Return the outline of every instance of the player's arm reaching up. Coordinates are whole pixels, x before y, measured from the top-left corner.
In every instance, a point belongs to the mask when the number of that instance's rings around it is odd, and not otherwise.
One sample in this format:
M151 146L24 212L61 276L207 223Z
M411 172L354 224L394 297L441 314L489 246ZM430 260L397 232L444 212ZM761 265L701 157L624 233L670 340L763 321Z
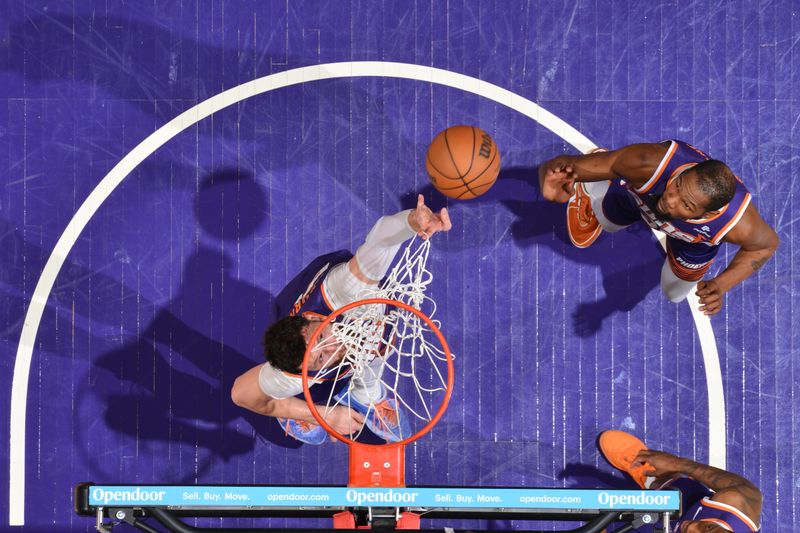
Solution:
M385 274L400 245L415 234L424 239L428 239L436 233L442 231L448 231L453 227L446 208L435 214L424 202L424 196L419 193L416 207L411 210L403 211L394 215L382 217L375 225L348 264L349 272L359 280L370 285L377 284ZM353 295L348 295L347 301L339 305L353 301ZM346 282L340 284L346 287Z
M539 184L544 198L550 201L561 203L567 202L574 193L574 183L600 181L611 179L624 175L635 187L644 184L653 174L669 148L663 144L648 143L629 145L613 151L600 151L583 155L563 155L553 158L539 166Z

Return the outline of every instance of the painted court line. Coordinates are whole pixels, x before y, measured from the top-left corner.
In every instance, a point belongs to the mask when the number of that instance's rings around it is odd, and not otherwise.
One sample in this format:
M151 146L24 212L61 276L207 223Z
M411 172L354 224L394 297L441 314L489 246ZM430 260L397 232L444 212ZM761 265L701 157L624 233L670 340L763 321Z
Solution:
M290 70L256 79L218 94L179 115L149 136L124 157L98 184L81 205L57 242L36 285L25 319L16 355L12 386L10 415L9 480L9 525L24 525L25 463L25 434L28 384L33 350L41 319L55 281L69 253L88 222L112 192L136 166L176 135L219 110L256 95L302 83L328 79L355 77L393 77L438 84L476 94L506 106L538 122L581 152L587 152L596 146L575 128L531 101L496 85L461 74L431 67L403 63L381 62L343 62L309 66ZM713 466L725 467L725 422L724 399L714 336L708 318L697 312L697 306L690 304L703 351L707 378L709 405L709 455Z

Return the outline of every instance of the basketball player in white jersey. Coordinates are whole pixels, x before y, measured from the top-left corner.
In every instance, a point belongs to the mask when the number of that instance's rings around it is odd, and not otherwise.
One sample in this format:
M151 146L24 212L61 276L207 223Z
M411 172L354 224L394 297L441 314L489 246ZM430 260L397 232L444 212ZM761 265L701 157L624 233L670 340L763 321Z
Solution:
M284 290L277 300L279 315L285 316L270 327L264 335L265 362L240 375L234 383L231 394L233 402L237 405L263 415L276 417L288 434L308 444L321 444L328 440L325 430L317 424L303 397L303 386L300 370L308 342L321 325L325 317L337 309L356 300L365 289L376 286L385 275L401 245L416 235L426 239L438 232L451 230L451 223L446 208L435 214L425 205L423 196L419 194L416 208L379 219L355 254L342 250L318 258L291 282L296 289ZM397 441L410 435L408 423L395 401L387 395L379 380L380 372L376 371L354 380L350 393L337 393L338 405L331 410L319 409L320 413L327 412L326 421L338 432L346 435L357 433L364 423L376 435L388 441ZM318 348L313 351L308 366L310 373L321 369L338 348L335 344L320 345L319 339L330 338L330 331L323 331L317 340ZM345 375L314 386L311 392L321 399L327 395L319 394L321 390L337 392L351 376Z

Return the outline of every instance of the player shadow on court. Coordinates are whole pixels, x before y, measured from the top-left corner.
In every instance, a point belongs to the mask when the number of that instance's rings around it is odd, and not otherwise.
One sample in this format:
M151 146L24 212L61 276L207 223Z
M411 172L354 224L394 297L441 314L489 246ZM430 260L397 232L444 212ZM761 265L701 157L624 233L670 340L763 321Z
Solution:
M597 265L600 269L604 295L596 299L589 297L577 303L572 312L572 323L574 334L583 337L591 336L601 329L604 321L616 313L629 312L659 284L660 271L665 255L647 227L637 224L612 236L608 234L602 235L591 247L579 249L572 245L566 231L566 206L543 200L538 185L538 168L522 167L510 167L501 171L497 182L487 194L472 201L500 203L516 217L510 228L512 237L519 247L548 246L557 254L562 254L571 261L582 264Z
M270 294L236 277L234 263L224 245L249 236L259 228L267 211L265 193L251 176L234 169L224 169L208 175L201 184L195 207L197 218L204 232L204 241L185 262L180 285L169 302L161 307L134 341L101 356L95 364L117 377L121 385L107 389L105 419L108 427L136 438L154 441L181 442L205 448L212 454L225 460L248 452L254 448L253 431L260 438L284 447L297 447L299 442L286 436L274 418L261 416L235 406L230 399L230 389L236 377L259 362L259 340L264 327L275 318L274 299ZM237 421L241 418L247 422L243 425Z
M122 336L119 322L115 323L102 303L117 300L121 316L152 315L157 306L118 280L68 260L63 266L47 301L36 337L36 350L33 355L34 365L44 365L38 388L32 389L28 394L44 394L48 423L32 432L44 445L59 448L59 441L64 435L75 434L75 444L71 449L73 466L108 479L116 479L126 462L122 456L113 466L97 459L97 455L121 444L110 435L117 433L135 435L131 442L145 449L150 440L166 440L170 433L152 422L148 415L164 410L164 405L154 405L152 398L142 395L132 377L155 381L158 372L167 377L173 370L155 359L148 377L148 358L153 361L155 339L147 351L146 343L133 343L140 349L132 362L118 347ZM3 337L15 341L24 320L28 296L23 292L25 271L42 272L48 253L26 239L11 223L0 219L0 234L3 295ZM233 439L233 447L220 452L223 457L252 449L252 435ZM193 446L205 446L202 420L199 437L191 440ZM200 458L198 474L212 463ZM96 421L101 414L106 414L106 425ZM67 334L59 333L59 324L66 324ZM71 389L62 384L71 382L76 386ZM89 368L83 377L81 368ZM179 429L174 423L169 430ZM210 339L199 339L208 344Z

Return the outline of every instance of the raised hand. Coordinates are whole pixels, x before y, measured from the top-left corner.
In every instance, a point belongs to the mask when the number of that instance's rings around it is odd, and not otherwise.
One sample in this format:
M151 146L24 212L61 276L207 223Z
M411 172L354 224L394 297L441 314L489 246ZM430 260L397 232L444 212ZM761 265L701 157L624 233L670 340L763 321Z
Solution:
M438 214L433 212L425 205L423 195L419 194L416 208L412 210L408 217L408 221L413 230L423 239L427 239L437 232L442 231L449 231L452 226L447 209L443 208Z
M639 452L632 465L636 467L646 464L653 469L644 472L646 475L658 478L666 476L671 476L678 473L682 473L687 461L684 459L668 453L655 450L646 449Z
M540 168L540 181L541 191L544 198L550 201L562 203L567 202L574 193L574 182L579 178L571 165L563 166L551 165L549 161Z
M337 405L328 411L324 416L325 420L334 430L343 435L348 436L358 432L365 422L365 417L361 414L343 405ZM323 413L326 408L320 408L318 412Z

